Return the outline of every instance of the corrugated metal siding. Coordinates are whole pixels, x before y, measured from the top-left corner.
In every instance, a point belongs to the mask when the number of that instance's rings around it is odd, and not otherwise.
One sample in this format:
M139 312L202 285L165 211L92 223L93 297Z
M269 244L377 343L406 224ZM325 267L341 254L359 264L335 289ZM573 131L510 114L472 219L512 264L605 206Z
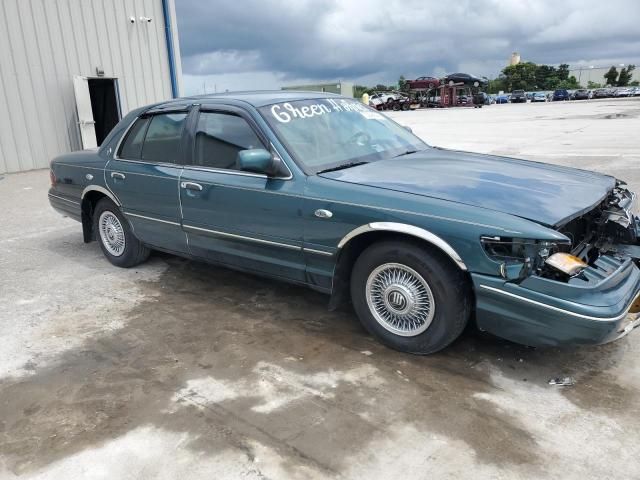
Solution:
M105 77L118 78L122 115L139 106L171 98L171 85L161 0L0 0L0 173L21 171L48 166L49 160L56 155L81 148L72 79L74 75L96 76L96 66L104 69ZM153 18L151 23L138 21L141 16ZM132 25L128 19L135 16L136 22Z

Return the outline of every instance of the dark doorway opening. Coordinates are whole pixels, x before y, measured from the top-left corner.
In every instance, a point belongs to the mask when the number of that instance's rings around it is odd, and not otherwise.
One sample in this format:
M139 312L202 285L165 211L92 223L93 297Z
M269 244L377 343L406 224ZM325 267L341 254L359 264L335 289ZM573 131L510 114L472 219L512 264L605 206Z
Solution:
M106 137L120 120L120 110L118 96L117 79L92 78L94 79L88 79L88 84L92 110L95 123L95 130L97 145L100 146Z

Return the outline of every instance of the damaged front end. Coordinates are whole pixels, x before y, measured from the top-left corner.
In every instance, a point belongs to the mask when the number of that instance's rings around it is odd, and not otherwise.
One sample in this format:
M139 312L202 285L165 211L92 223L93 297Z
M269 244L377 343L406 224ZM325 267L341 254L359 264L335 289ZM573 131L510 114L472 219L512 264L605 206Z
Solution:
M623 182L618 181L606 198L595 207L565 220L554 228L560 235L553 241L546 240L485 236L480 239L486 255L498 263L498 276L472 275L477 294L477 325L482 329L517 342L532 345L595 344L604 343L620 338L639 325L640 259L640 224L634 214L635 195L627 189Z
M545 241L530 239L483 236L481 242L486 254L500 264L499 273L505 280L520 282L532 275L536 275L562 282L588 281L590 270L599 278L598 271L606 274L609 270L610 261L601 259L608 256L615 264L630 257L637 265L640 261L640 223L632 213L636 198L634 193L629 191L623 182L617 181L616 186L600 204L583 214L570 219L556 226L557 231L566 237L566 240Z

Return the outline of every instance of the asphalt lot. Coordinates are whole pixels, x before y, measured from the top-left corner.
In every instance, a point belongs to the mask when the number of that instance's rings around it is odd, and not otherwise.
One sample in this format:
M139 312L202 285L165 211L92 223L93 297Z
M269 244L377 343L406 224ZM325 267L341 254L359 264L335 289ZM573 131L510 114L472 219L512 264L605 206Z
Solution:
M306 290L160 254L138 268L125 270L110 266L95 243L83 245L80 225L53 212L47 202L48 171L0 176L0 340L0 477L82 479L156 478L167 479L269 478L422 479L432 478L565 479L628 479L640 477L640 331L606 346L565 349L532 349L468 332L446 351L426 358L388 351L366 335L352 312L327 313L325 296ZM494 105L479 109L433 110L390 114L434 145L514 156L599 170L627 179L633 189L640 191L640 99L528 105ZM564 388L547 385L549 377L574 376L576 386Z

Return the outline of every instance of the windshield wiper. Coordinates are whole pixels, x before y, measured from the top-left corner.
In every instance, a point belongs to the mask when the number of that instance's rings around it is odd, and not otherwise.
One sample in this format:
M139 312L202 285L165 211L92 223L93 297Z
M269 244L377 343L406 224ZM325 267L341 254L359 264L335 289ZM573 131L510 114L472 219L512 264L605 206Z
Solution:
M398 157L407 155L415 153L419 151L420 150L408 150L392 158L396 158Z
M369 163L370 162L360 161L361 162L356 162L346 163L335 167L331 167L323 170L318 171L317 174L335 171L353 167Z

